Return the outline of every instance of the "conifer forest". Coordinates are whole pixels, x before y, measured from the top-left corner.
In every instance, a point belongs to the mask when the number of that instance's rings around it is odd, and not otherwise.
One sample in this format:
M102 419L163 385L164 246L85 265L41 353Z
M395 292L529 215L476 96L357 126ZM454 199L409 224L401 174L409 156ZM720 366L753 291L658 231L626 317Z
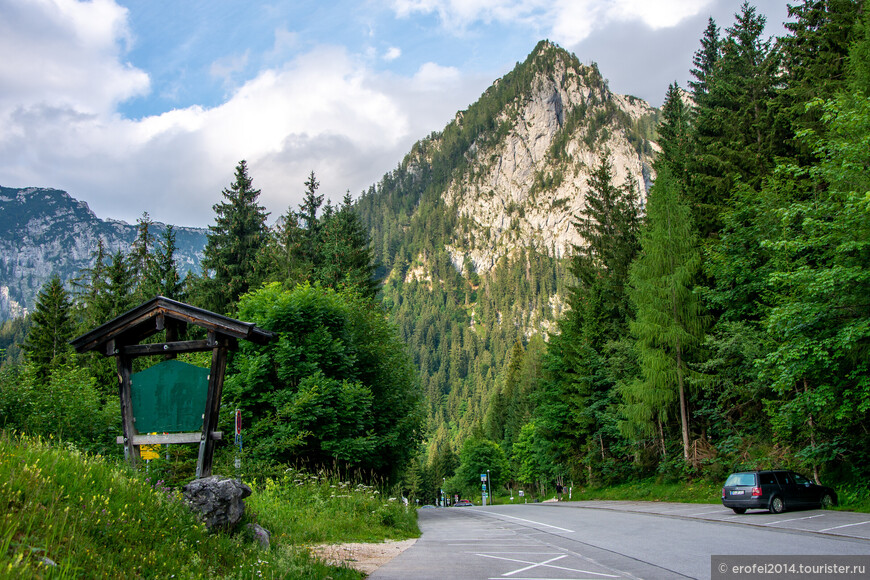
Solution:
M326 201L313 171L302 185L305 201L279 217L267 214L245 160L216 204L200 274L179 275L172 227L155 239L147 213L139 220L138 238L129 254L94 247L93 264L70 285L55 277L42 288L34 312L0 327L0 428L65 439L85 451L119 455L120 416L114 359L94 354L76 355L68 341L159 294L256 324L279 337L265 347L245 343L230 357L224 396L223 431L231 432L234 408L244 410L247 458L265 464L337 467L394 483L430 504L442 488L466 496L479 487L479 475L489 469L495 489L553 489L555 485L598 486L648 479L719 481L737 468L796 468L825 483L869 493L870 450L870 2L859 0L803 0L792 6L784 37L767 38L764 19L746 2L729 23L710 20L698 43L688 86L670 85L655 124L630 126L616 112L595 122L624 124L639 152L652 156L655 177L646 195L618 181L607 149L601 149L573 227L582 239L567 256L532 244L501 253L488 271L455 262L445 248L459 231L485 245L486 236L444 200L455 175L474 170L475 151L506 134L504 107L527 94L534 78L551 70L553 59L577 60L555 46L519 64L442 131L418 142L402 163L354 201L349 192L338 206ZM535 184L543 192L563 179L556 171ZM570 163L565 145L554 144L553 160Z

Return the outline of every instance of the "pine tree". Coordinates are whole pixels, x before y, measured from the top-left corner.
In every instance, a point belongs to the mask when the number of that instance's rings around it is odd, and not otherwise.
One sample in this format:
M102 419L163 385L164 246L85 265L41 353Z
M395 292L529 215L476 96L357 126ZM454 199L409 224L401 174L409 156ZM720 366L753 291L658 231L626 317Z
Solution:
M135 305L135 298L133 294L135 287L135 281L132 268L128 259L120 249L113 254L109 265L106 269L106 283L104 289L104 294L99 300L99 304L102 309L101 316L103 323L125 312Z
M721 45L721 55L704 79L706 90L696 103L695 142L690 169L692 183L687 191L695 222L702 238L715 237L722 227L721 213L727 202L733 184L738 181L756 188L773 167L775 156L783 150L781 135L776 132L776 99L781 83L780 55L769 40L762 39L766 19L745 2L736 16L735 25L727 29L727 35Z
M133 242L128 260L134 281L135 293L135 302L142 302L150 298L145 283L150 271L154 266L154 259L153 255L155 244L153 229L154 223L146 211L137 221L137 237Z
M179 274L177 261L175 256L176 248L176 235L172 225L168 225L162 234L153 255L150 259L151 265L144 279L140 284L144 290L140 293L147 298L159 295L172 299L180 301L184 299L184 281Z
M821 121L819 108L805 106L814 99L829 99L845 87L850 47L860 33L859 16L863 0L804 0L799 4L789 7L789 17L794 19L783 24L791 33L781 39L783 67L786 72L786 87L780 97L781 125L788 132L785 136L800 164L805 165L814 162L811 150L804 141L793 137L801 131L811 129L817 133L825 127ZM866 80L870 75L860 75Z
M662 150L656 161L657 165L666 165L670 174L685 184L689 183L688 168L691 154L692 134L692 129L690 121L690 111L684 101L679 85L675 82L669 86L662 109L662 120L658 128L659 137L658 142Z
M209 227L208 239L202 263L204 273L200 281L200 299L205 307L216 312L229 313L234 309L239 297L257 284L262 275L263 268L260 263L268 238L266 220L268 213L257 203L261 190L253 189L246 162L242 160L236 167L235 178L229 189L224 189L222 193L225 200L213 206L216 216L214 225Z
M701 42L701 48L694 54L693 63L695 67L690 71L695 81L690 81L689 85L693 92L693 101L700 106L709 90L708 81L720 56L720 46L721 42L719 29L714 20L710 17Z
M647 223L641 236L642 252L631 268L631 298L637 308L637 317L630 327L638 343L642 378L624 386L626 422L623 429L632 437L653 435L658 421L664 421L675 403L679 409L684 458L688 460L690 431L686 378L689 373L687 362L690 351L699 344L703 334L703 321L698 297L693 293L694 281L700 267L700 253L697 239L693 232L689 208L682 200L678 184L666 170L658 174L656 183L650 193L647 206Z
M630 306L625 291L629 267L638 250L638 234L640 223L640 209L636 191L632 183L619 187L613 184L612 167L606 152L600 158L590 177L583 213L573 225L584 241L583 245L575 247L575 254L572 260L572 273L578 278L578 286L572 290L572 309L585 312L584 335L597 348L605 339L619 334L625 327L630 311Z
M345 195L341 208L336 212L325 212L319 226L320 231L317 252L319 256L315 277L325 286L336 288L342 286L355 287L366 297L373 299L379 290L379 282L375 276L376 267L369 238L353 208L352 201L349 192Z
M299 207L297 218L303 230L303 240L301 249L303 259L314 269L318 268L320 264L318 247L320 242L320 232L321 226L318 216L318 211L325 196L316 194L320 184L316 179L313 170L304 184L306 188L303 202Z
M53 362L72 353L68 341L73 337L74 325L72 318L72 304L70 298L61 281L59 275L55 273L43 287L38 295L36 307L32 317L32 326L22 347L25 353L25 360L32 365L37 376L42 380L47 380L53 367Z

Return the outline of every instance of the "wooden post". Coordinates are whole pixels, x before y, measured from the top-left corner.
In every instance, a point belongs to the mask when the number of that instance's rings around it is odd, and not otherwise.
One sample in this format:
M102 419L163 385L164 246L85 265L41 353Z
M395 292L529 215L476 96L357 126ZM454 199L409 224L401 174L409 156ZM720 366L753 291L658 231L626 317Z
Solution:
M207 477L211 476L213 460L215 441L212 435L218 424L221 398L227 359L228 346L226 337L218 336L213 349L205 411L203 419L203 425L196 471L196 478ZM211 332L208 341L212 342Z
M134 468L140 458L140 450L139 446L133 444L133 438L137 433L135 426L132 407L131 383L132 367L132 358L124 355L117 355L117 367L119 383L119 395L121 406L121 414L123 430L125 458Z

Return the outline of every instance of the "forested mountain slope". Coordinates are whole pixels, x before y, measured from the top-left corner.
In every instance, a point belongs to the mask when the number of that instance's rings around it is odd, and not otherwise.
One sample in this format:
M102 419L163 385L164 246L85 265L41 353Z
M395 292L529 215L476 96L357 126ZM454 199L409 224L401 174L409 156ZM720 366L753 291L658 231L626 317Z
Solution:
M573 224L583 209L592 171L605 160L611 164L615 184L633 188L642 199L654 176L651 162L658 148L653 139L658 112L639 99L613 94L595 65L582 65L577 57L543 40L525 61L495 83L468 109L460 112L444 130L418 142L402 163L362 196L355 206L371 233L373 246L385 277L384 296L418 364L424 389L428 396L432 439L429 454L437 452L449 438L456 445L483 424L488 402L504 385L509 355L517 340L538 352L565 307L565 290L570 277L565 259L582 240Z

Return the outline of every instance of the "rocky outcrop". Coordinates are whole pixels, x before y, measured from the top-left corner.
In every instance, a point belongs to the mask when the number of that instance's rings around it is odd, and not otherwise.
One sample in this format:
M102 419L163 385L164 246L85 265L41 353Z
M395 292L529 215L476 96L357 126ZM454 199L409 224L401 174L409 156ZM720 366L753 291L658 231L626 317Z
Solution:
M517 248L534 246L560 258L569 254L573 246L582 243L572 223L584 208L589 177L604 151L608 153L613 169L615 185L632 184L642 200L653 180L652 157L659 147L644 136L644 129L654 127L656 111L641 99L611 93L594 66L582 65L559 48L549 43L542 43L531 57L550 62L547 73L538 75L532 85L532 91L506 106L500 114L500 121L511 126L505 137L497 141L483 140L474 147L474 158L466 171L452 182L444 195L445 203L471 224L447 248L458 270L469 258L478 274L492 269L499 258Z
M39 290L54 273L58 273L70 291L70 281L80 275L81 271L93 265L98 242L102 240L107 253L128 252L137 234L137 227L120 221L99 219L84 202L73 199L68 193L55 189L33 188L16 189L0 187L0 321L22 315L34 307ZM182 273L192 270L197 272L206 240L206 230L196 228L176 227L177 258ZM166 226L157 222L153 227L154 234L159 237Z

